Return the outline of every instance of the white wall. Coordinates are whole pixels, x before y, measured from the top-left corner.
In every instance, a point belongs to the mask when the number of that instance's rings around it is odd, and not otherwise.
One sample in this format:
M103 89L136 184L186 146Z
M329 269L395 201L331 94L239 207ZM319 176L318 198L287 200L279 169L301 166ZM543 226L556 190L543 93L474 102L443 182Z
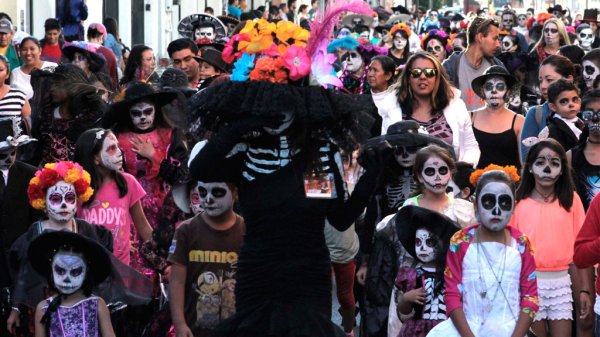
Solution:
M131 1L118 1L118 10L119 16L117 19L119 30L119 34L123 43L131 48L131 31L134 29L143 29L143 27L131 27L131 16L132 14Z

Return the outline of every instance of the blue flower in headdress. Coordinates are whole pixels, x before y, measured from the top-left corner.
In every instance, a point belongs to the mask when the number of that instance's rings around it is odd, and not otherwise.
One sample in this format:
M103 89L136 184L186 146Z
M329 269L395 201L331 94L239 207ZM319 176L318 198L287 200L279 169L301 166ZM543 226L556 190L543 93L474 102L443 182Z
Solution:
M249 75L254 66L254 62L255 56L254 54L250 54L244 53L234 64L234 68L231 77L231 81L244 81L248 80Z
M357 48L360 44L355 38L348 36L346 36L346 37L335 40L330 43L327 47L327 52L330 53L334 53L338 51L339 50L352 50Z

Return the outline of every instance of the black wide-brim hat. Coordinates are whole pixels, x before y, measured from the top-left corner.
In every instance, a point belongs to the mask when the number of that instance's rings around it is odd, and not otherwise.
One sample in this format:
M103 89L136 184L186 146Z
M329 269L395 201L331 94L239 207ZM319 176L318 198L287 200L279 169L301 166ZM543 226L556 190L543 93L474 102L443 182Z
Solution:
M399 210L394 218L397 236L402 245L405 249L412 257L416 258L415 245L415 236L417 230L423 228L435 235L442 243L442 248L447 249L451 238L460 228L456 223L446 216L438 212L417 206L410 205L403 207Z
M484 84L489 78L496 77L501 77L505 79L507 86L507 90L512 90L517 82L517 79L508 72L503 66L494 65L486 69L483 74L473 80L471 84L473 90L479 97L484 98L482 95L481 89Z
M104 57L99 54L90 51L75 44L66 44L62 49L63 56L72 61L75 53L79 53L85 56L86 58L91 59L98 65L95 70L92 65L89 69L94 72L98 71L102 68L105 63Z
M46 278L51 278L52 271L51 266L54 255L60 250L69 251L81 252L87 265L87 272L94 285L97 285L104 281L110 274L112 266L108 251L101 245L97 242L77 233L66 231L54 231L41 234L32 241L28 249L27 255L31 265L38 273Z
M598 22L598 9L594 9L596 8L592 9L585 9L584 12L583 16L582 21L587 22Z
M383 34L383 30L387 30L389 32L391 30L393 26L392 25L384 24L385 25L380 25L374 28L375 31L380 33Z
M240 23L240 20L237 18L231 16L227 16L221 15L222 16L217 16L218 19L226 25L229 24L236 26ZM228 35L232 33L228 31L227 31Z
M566 14L567 10L565 9L563 10L561 5L559 4L558 4L553 7L548 7L547 12L551 14L555 11L561 12L562 14Z
M200 52L200 56L193 57L199 62L205 62L211 65L216 68L222 72L227 73L227 64L222 58L222 53L216 49L210 48L205 48Z
M114 103L111 108L116 113L127 113L132 106L141 101L148 101L153 103L158 108L170 103L177 97L177 93L173 92L157 92L151 85L139 82L126 89L124 99L121 101Z
M400 5L398 5L396 6L391 8L393 14L411 14L409 10L404 6Z

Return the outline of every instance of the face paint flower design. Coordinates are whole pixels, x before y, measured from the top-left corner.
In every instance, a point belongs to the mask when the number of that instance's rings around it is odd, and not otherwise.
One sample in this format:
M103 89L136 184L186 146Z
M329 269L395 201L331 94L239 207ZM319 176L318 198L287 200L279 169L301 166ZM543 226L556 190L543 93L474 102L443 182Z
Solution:
M130 108L129 112L133 125L136 129L144 131L148 130L152 128L154 124L155 114L155 108L152 104L145 102L140 102L135 104Z
M121 169L123 161L122 151L120 150L118 141L115 135L110 133L104 138L102 148L100 153L102 165L110 170L117 171Z
M79 290L82 286L87 274L87 266L81 255L68 252L59 251L53 257L51 266L52 270L53 281L55 286L61 294L68 295L72 294Z
M419 177L421 181L425 186L425 188L435 194L445 193L446 189L451 177L451 173L449 168L447 164L442 159L437 156L432 156L426 160L424 164L423 169Z
M58 181L55 185L49 188L46 193L46 201L48 217L52 220L59 223L66 223L74 218L77 207L77 195L73 184L67 183L64 181Z
M562 165L561 160L557 153L548 148L544 148L539 154L531 166L531 171L535 179L536 183L546 186L551 186L555 184L558 179L562 171Z
M434 261L436 252L437 241L432 233L427 230L423 229L417 229L415 236L415 248L416 258L423 263L428 263Z

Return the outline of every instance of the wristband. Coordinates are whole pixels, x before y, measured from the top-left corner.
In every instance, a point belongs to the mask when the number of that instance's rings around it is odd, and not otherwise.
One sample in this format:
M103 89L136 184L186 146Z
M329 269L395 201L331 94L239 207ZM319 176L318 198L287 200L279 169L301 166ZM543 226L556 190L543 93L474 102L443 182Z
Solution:
M12 307L10 308L18 313L21 314L21 312L18 307Z
M585 293L589 295L591 295L590 291L586 290L580 290L580 293Z

